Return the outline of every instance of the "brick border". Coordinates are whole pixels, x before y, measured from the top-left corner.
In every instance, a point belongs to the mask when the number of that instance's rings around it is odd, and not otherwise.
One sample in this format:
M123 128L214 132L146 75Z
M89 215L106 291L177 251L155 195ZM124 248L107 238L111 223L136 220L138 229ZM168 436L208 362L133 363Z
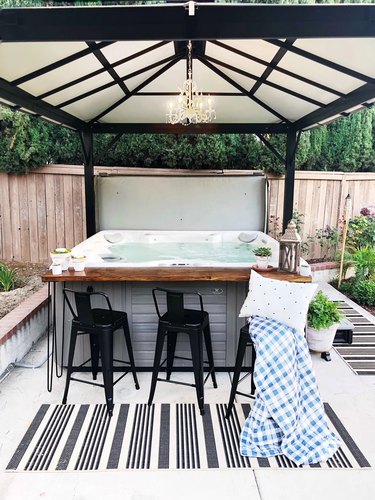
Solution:
M2 318L0 320L0 346L4 344L8 340L24 325L26 324L28 320L45 306L48 302L48 285L45 285L41 288L30 297L26 299L10 312Z
M314 263L310 264L312 272L324 270L328 270L337 268L340 266L335 262L321 262L319 263Z

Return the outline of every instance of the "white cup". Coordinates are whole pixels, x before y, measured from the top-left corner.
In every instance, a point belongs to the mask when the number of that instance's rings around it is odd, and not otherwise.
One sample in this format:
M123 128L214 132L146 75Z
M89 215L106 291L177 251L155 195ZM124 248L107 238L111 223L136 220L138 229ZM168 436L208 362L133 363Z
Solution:
M54 275L61 275L62 273L62 267L61 263L53 263L51 267L53 276Z

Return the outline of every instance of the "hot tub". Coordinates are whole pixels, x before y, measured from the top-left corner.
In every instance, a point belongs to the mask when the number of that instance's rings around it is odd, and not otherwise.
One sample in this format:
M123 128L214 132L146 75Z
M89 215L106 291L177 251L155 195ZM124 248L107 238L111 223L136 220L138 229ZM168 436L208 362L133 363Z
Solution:
M142 274L142 279L103 281L69 281L69 288L85 291L89 285L95 290L105 292L110 296L113 308L127 312L131 332L136 365L140 367L151 369L153 362L158 321L152 297L152 289L157 286L188 291L199 291L202 295L205 308L209 313L215 363L217 367L234 366L239 331L245 320L237 317L248 290L248 281L220 281L207 279L207 267L218 268L250 268L255 263L254 248L260 246L269 246L272 250L271 265L277 266L279 253L278 242L260 231L245 230L229 231L203 231L103 230L84 241L72 249L72 254L87 255L87 268L113 268L113 276L121 276L122 271L131 274L131 268L135 269L134 276L143 268L150 271L149 276L155 275L151 269L164 270L176 271L176 276L181 275L181 268L202 268L202 279L198 271L196 281L182 281L178 279L166 281L156 281L149 278L147 272ZM89 343L82 337L78 342L76 352L77 363L83 362L89 355ZM190 345L187 338L179 340L176 352L178 356L190 358ZM71 325L70 311L65 311L65 317L62 308L57 308L58 325L65 321L65 331L69 332ZM122 335L117 335L115 339L115 357L122 360L125 352ZM57 301L62 303L62 285L57 290ZM190 361L178 360L175 365L191 366ZM64 350L66 359L68 347L66 334Z
M249 267L256 263L253 251L256 247L265 246L272 248L272 256L269 263L277 268L279 256L279 246L278 242L266 234L259 231L246 230L242 231L173 231L103 230L89 238L72 249L72 254L87 255L87 267L156 267L160 266L225 267Z

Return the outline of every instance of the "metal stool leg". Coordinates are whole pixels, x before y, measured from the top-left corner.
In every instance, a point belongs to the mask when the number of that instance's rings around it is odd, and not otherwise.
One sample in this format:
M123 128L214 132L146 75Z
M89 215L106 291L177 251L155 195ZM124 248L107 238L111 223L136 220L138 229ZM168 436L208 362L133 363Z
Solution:
M150 391L149 396L148 403L149 407L152 403L155 391L157 379L159 371L164 342L166 332L159 325L158 330L156 342L154 362Z
M108 413L111 418L113 410L113 343L113 332L106 332L98 336L99 344L100 348L102 365L103 379L106 401Z
M90 339L91 359L92 375L94 380L98 379L97 378L98 369L99 363L99 347L96 334L90 334Z
M126 321L123 326L124 334L127 347L130 364L131 370L132 368L133 379L135 384L135 388L138 390L139 389L139 385L137 377L135 365L133 352L129 328L128 321Z
M173 369L173 365L177 340L177 332L168 332L167 337L167 362L166 379L169 380Z
M248 334L245 335L242 331L239 340L234 372L233 377L230 395L226 414L226 418L230 418L231 411L233 406L239 380L242 366L248 340Z
M66 404L69 388L70 383L71 375L73 371L73 362L76 342L77 334L78 333L77 329L73 326L71 329L71 333L69 349L67 369L66 377L66 381L64 393L62 401L62 404Z
M214 363L212 347L211 336L210 328L209 323L204 329L204 336L207 354L209 364L209 368L211 372L211 376L214 388L217 388L216 376L215 374Z
M202 337L203 332L202 331L196 332L189 333L189 338L190 342L193 365L195 382L196 392L198 401L198 405L200 410L200 414L204 416L204 383L203 360L203 344Z
M251 382L251 395L254 395L256 389L254 381L254 372L256 357L256 353L254 344L253 343L251 347L252 349L252 363Z

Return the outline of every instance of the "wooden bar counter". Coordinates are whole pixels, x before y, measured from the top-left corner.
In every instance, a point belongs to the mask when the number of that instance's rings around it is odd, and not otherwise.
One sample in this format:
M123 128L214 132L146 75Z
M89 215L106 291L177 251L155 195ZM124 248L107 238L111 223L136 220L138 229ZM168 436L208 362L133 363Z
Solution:
M109 268L87 267L83 272L76 272L71 269L65 271L60 275L53 275L51 271L46 272L42 277L42 281L47 282L109 282L134 281L138 282L151 281L192 281L235 282L245 282L249 280L251 269L247 267L240 268L210 267L184 267L132 267L107 267ZM256 270L265 277L293 282L311 282L311 277L307 277L292 273L275 270L263 272Z

